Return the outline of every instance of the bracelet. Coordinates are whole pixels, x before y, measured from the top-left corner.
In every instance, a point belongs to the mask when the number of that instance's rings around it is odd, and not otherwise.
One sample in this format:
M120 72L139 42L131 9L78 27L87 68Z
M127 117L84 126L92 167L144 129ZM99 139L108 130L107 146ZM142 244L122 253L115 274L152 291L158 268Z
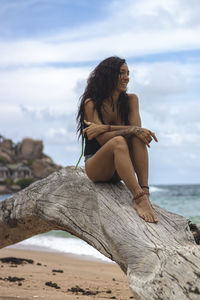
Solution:
M107 125L107 132L110 132L111 130L111 125Z

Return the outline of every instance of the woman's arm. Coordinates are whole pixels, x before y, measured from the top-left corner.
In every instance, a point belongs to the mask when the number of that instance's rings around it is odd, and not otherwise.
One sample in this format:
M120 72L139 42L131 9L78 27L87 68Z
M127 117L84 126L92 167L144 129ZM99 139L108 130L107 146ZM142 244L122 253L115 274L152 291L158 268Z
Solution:
M141 128L141 119L139 111L139 101L137 95L133 94L129 94L128 96L129 102L129 121L130 125L135 126L135 135L139 138L149 147L150 147L150 143L152 139L152 138L157 142L158 142L157 138L154 133L149 130L145 128Z
M106 143L107 141L116 136L121 135L125 137L128 137L133 134L133 126L117 125L104 125L99 119L97 111L94 109L94 105L91 99L87 99L85 102L85 120L86 118L85 124L89 126L88 127L84 129L83 133L86 133L89 140L96 138L98 142L102 145Z
M135 126L141 127L141 119L139 111L139 102L138 97L134 94L130 94L128 95L129 107L129 117L128 115L130 125Z
M84 129L83 133L86 133L89 140L96 138L98 142L102 145L112 138L116 136L122 136L128 139L130 136L135 135L139 138L149 147L151 146L149 144L153 137L156 142L157 140L156 135L149 130L132 124L128 126L124 125L103 125L99 119L98 114L94 107L92 100L88 99L85 102L85 116L87 120L85 123L88 127ZM130 108L130 115L131 121L137 124L141 124L140 118L138 113L136 114L132 102L132 106ZM134 120L133 116L136 116L136 121ZM89 120L89 125L88 123ZM138 112L139 113L139 109Z

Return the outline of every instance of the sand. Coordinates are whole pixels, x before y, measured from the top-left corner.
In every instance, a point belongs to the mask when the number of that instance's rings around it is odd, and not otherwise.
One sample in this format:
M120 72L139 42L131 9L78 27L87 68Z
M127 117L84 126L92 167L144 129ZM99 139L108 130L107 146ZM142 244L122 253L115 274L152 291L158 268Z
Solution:
M36 299L59 300L66 299L73 300L77 299L81 300L102 299L116 299L124 300L133 299L132 294L129 289L126 277L117 264L111 263L107 263L82 259L78 256L72 256L60 253L34 251L5 248L0 250L0 259L7 257L11 257L31 259L35 262L26 262L19 264L8 263L0 261L0 299L12 300L17 299ZM49 281L49 285L45 284Z

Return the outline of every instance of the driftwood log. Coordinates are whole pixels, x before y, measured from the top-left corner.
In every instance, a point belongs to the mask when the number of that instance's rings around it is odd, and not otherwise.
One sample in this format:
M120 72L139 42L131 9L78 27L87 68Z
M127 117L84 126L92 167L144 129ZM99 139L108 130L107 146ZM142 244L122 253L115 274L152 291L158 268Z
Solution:
M200 247L198 243L198 232L195 239L190 227L188 219L165 210L154 204L153 205L159 220L158 224L147 223L138 216L133 208L132 197L130 193L122 182L116 185L103 183L95 184L88 179L83 169L79 168L75 172L74 167L66 167L44 179L36 182L24 190L0 203L0 248L19 242L37 234L53 230L64 230L82 239L94 247L107 257L116 262L127 275L129 285L136 300L181 300L190 299L195 300L200 299ZM193 229L199 230L194 224Z

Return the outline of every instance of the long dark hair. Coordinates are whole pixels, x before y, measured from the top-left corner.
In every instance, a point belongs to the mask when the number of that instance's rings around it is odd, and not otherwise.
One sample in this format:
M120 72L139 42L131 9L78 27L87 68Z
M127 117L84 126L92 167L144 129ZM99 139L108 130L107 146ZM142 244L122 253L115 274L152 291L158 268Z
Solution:
M118 80L120 71L120 67L126 62L125 60L115 56L113 56L104 60L98 64L96 68L92 71L87 81L87 85L83 94L80 98L80 102L77 117L77 132L80 136L84 127L84 104L85 100L89 98L93 101L94 105L94 109L96 109L101 120L101 108L104 100L112 95L112 93L116 87ZM125 119L128 114L128 96L126 92L121 92L118 101L118 110L120 114L122 121L126 121Z

